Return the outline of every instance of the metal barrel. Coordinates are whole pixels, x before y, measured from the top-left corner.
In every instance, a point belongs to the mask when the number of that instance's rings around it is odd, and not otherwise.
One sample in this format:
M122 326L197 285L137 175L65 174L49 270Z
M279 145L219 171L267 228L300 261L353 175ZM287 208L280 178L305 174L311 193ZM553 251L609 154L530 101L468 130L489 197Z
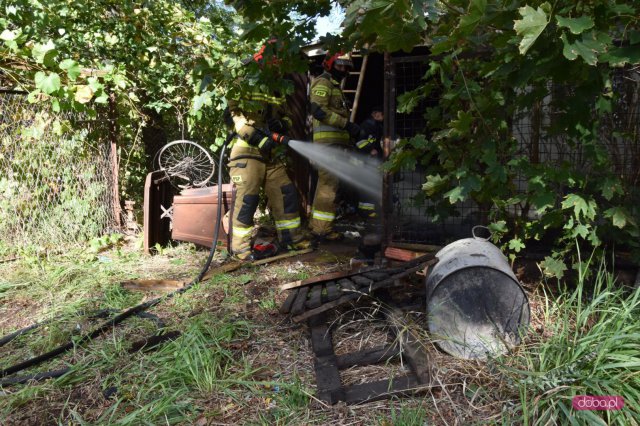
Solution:
M520 343L520 337L529 324L530 316L528 298L510 267L507 259L497 247L484 239L476 238L468 238L453 242L440 250L436 255L439 261L430 272L426 280L428 327L432 338L445 352L462 358L473 359L483 359L490 355L504 353L508 348Z

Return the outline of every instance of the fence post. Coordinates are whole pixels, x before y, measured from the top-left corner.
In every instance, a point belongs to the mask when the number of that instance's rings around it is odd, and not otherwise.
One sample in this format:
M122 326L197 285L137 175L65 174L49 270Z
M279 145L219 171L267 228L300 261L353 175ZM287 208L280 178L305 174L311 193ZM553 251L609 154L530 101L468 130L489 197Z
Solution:
M122 226L122 209L120 204L119 189L119 162L117 150L117 142L118 132L117 121L116 98L115 93L109 93L109 129L110 151L110 157L112 177L112 195L113 211L115 218L116 226L120 229Z

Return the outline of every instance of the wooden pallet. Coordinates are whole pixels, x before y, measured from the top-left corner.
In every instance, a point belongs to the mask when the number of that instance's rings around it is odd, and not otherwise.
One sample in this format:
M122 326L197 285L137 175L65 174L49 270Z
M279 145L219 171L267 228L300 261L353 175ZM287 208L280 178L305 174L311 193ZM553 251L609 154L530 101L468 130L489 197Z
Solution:
M340 275L332 274L325 279L315 278L307 283L299 282L297 287L293 288L280 309L280 313L292 315L294 322L307 321L310 330L312 346L314 354L314 365L319 399L329 404L334 404L341 401L351 405L388 398L392 395L413 393L431 386L431 365L425 351L406 333L397 333L394 339L394 345L373 348L339 356L335 355L330 325L326 312L339 306L375 292L379 293L390 306L386 311L386 319L393 328L401 322L402 309L393 306L393 301L387 290L400 284L399 280L419 271L423 271L438 260L432 255L426 255L408 262L400 268L371 270L359 273L350 273ZM355 366L364 366L384 362L400 355L408 362L412 373L387 380L383 380L348 386L342 384L340 376L341 370Z
M356 300L362 296L371 294L378 290L398 285L399 281L417 272L425 273L425 269L438 261L431 253L406 263L402 267L386 269L380 269L351 274L347 278L320 280L315 279L307 285L292 288L287 298L279 310L281 314L291 314L294 322L300 322L349 302Z

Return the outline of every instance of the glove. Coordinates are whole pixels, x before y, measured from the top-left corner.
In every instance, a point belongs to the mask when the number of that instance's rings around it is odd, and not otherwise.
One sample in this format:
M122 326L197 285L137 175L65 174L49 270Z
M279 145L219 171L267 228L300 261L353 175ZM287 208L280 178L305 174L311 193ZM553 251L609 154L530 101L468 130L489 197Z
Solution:
M322 121L326 116L326 112L322 109L320 105L314 102L312 102L309 109L313 117L318 120Z
M360 136L361 130L360 126L356 124L351 122L347 122L344 128L349 133L352 138L356 139Z
M273 148L278 145L288 146L290 139L288 136L274 132L273 132L268 135L267 139L258 146L262 155L265 157L269 157Z
M260 145L265 138L269 138L270 134L268 130L260 128L256 128L251 136L247 141L248 144L255 147L261 146Z

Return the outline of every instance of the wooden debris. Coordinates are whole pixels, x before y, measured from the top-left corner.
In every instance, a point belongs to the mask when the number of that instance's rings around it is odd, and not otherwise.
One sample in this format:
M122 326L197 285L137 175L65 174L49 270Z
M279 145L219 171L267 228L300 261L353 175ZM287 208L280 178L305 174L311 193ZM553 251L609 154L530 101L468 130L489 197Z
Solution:
M173 291L182 288L187 284L185 281L150 279L140 279L138 280L132 280L124 281L120 283L123 288L134 291Z
M280 308L279 311L281 314L285 314L289 313L298 293L298 289L290 292L287 298Z
M372 270L377 268L366 268L362 269L336 272L323 275L303 280L299 280L287 283L280 286L281 291L307 286L320 282L335 280L339 278L344 278L359 274L366 271Z
M404 272L399 273L381 281L375 282L370 285L368 289L359 291L351 294L346 294L335 300L321 305L319 307L308 310L293 317L293 322L300 322L320 313L327 311L343 304L359 298L361 295L370 293L382 288L394 286L396 281L420 270L423 270L425 266L435 264L438 260L432 257L430 261L417 263L417 266L413 266L404 270ZM292 314L296 314L292 309Z
M309 286L300 288L291 308L291 314L296 315L304 312L307 297L309 290Z
M311 287L310 288L310 295L308 300L306 303L306 307L310 309L315 308L316 308L322 304L321 298L322 294L322 285L316 285Z
M340 292L335 281L329 281L325 286L325 287L327 291L327 301L332 301L340 297Z
M411 260L425 254L425 252L419 252L393 247L387 247L384 253L384 256L389 259L394 260L403 261L403 262Z
M356 366L364 366L384 362L391 358L398 356L399 353L397 345L390 345L388 346L382 346L371 349L345 354L337 357L337 367L340 369L344 369Z
M345 392L345 401L347 405L352 405L381 400L386 399L394 395L401 394L406 394L418 390L421 386L417 379L413 376L402 376L387 380L383 380L355 385L350 386Z
M389 306L384 313L396 334L396 338L400 340L399 346L402 348L402 355L408 362L413 372L421 385L431 385L432 381L432 362L420 344L419 339L411 329L410 327L406 327L402 311L395 307Z

